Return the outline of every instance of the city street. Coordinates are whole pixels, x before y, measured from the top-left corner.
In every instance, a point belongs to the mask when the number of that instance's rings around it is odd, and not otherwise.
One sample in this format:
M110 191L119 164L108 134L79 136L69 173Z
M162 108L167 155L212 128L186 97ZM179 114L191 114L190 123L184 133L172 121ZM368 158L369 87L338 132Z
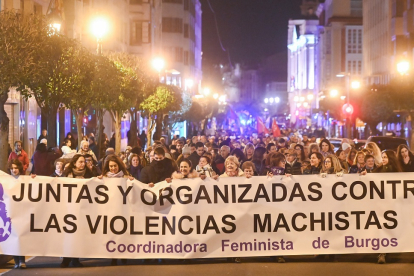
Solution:
M313 256L288 257L284 259L288 262L281 264L273 262L268 258L244 258L242 264L228 263L223 260L208 261L210 260L179 261L169 260L159 264L156 260L145 262L138 260L129 260L127 265L123 266L109 266L110 260L98 259L86 259L81 262L86 266L83 268L69 268L63 269L59 268L60 258L36 257L27 262L28 269L24 270L12 269L13 265L12 261L8 263L7 267L2 267L0 271L3 275L93 275L167 275L171 276L200 275L310 275L334 275L338 276L361 275L414 275L414 253L407 253L403 254L392 254L388 255L390 262L384 265L380 265L376 264L376 256L372 254L346 255L337 256L336 262L322 261L316 261Z

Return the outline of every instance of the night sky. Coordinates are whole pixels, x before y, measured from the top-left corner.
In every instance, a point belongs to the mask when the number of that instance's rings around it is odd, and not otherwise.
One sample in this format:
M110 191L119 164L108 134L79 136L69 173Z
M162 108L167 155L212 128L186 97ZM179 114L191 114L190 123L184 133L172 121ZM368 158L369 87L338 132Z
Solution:
M300 15L300 6L303 0L209 0L216 14L219 30L224 47L228 49L233 63L240 62L258 62L261 58L266 57L279 52L286 51L287 47L287 30L288 20L292 18L298 18ZM218 38L213 14L209 7L207 0L201 0L203 15L203 62L207 67L213 63L228 63L227 54L221 50L220 44Z

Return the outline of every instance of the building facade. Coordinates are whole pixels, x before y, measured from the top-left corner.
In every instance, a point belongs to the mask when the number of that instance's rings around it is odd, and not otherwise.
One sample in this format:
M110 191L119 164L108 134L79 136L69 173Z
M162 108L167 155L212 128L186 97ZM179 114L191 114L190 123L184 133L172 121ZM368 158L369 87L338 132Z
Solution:
M297 20L289 20L288 31L288 64L287 72L288 70L287 82L288 100L290 108L290 119L292 124L294 124L299 120L306 119L310 112L311 104L308 99L312 99L316 97L318 91L315 87L316 76L315 75L315 50L316 36L319 22L315 19L299 19Z
M199 0L2 0L0 4L0 9L14 9L29 13L47 14L54 5L62 6L60 14L63 23L60 31L69 37L80 40L82 44L92 52L96 52L97 42L89 28L91 19L97 16L103 16L109 19L110 25L109 34L102 39L103 52L125 52L136 55L149 62L156 57L164 58L166 62L165 70L162 74L162 82L180 87L193 94L197 94L201 83L202 73L201 17L202 19L201 5ZM33 153L42 128L46 128L45 119L34 99L25 100L21 99L19 93L11 88L6 108L10 121L9 141L11 145L17 140L22 140L30 156ZM63 109L57 114L58 130L58 143L60 144L68 131L76 133L77 129L75 120L70 110ZM126 146L126 133L129 128L129 118L127 113L122 122L122 146ZM109 113L104 118L105 132L109 138L112 134L114 129ZM88 114L89 122L85 129L86 134L94 128L89 123L93 122L94 112ZM145 129L146 121L141 118L139 122L139 129Z

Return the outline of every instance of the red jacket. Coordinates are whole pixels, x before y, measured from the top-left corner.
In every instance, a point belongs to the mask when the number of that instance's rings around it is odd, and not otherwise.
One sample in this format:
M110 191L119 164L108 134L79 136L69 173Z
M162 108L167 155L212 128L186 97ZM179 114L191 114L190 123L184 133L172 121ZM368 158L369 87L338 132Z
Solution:
M27 169L29 165L29 159L27 154L22 148L21 154L17 155L18 154L14 151L12 151L8 159L8 161L10 161L14 159L17 159L22 163L23 167L23 174L25 174Z

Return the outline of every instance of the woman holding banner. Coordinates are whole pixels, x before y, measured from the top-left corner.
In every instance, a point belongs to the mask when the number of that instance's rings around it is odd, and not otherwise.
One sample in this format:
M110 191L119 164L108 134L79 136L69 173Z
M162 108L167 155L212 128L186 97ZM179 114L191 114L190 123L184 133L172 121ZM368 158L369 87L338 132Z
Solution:
M402 172L402 171L399 164L398 165L397 157L395 152L391 150L386 150L384 151L383 151L381 156L382 160L382 165L378 167L378 168L374 170L374 173L389 173ZM378 255L378 259L377 263L380 264L385 264L386 262L386 254L382 253Z
M67 168L64 170L63 174L65 177L74 178L78 178L82 179L87 178L92 178L93 176L92 172L90 170L86 165L86 163L84 155L78 154L76 154L72 159ZM83 267L83 263L80 263L79 258L68 258L64 257L60 265L61 268L65 268L69 266L71 262L73 267Z
M23 166L21 162L17 159L13 159L9 161L8 166L9 173L15 178L18 179L21 174L22 176L23 172ZM25 256L13 256L15 264L14 267L15 269L19 268L21 269L25 269L26 267L25 260Z
M304 170L303 174L320 174L322 169L323 159L324 159L322 154L319 152L312 152L310 156L310 161L311 167L308 169Z
M114 155L109 155L106 159L103 169L102 175L97 177L100 179L104 178L102 177L113 178L127 178L131 181L135 179L134 177L130 175L126 168L124 163L118 156ZM111 264L111 266L116 266L117 264L118 259L112 259ZM121 259L122 264L126 264L127 263L127 259Z
M351 174L361 173L364 170L365 166L365 153L362 151L358 151L353 161L353 165L350 167L349 172Z
M196 178L200 175L193 169L192 168L192 164L190 160L186 159L185 159L181 161L179 165L179 172L173 172L171 179L183 179L192 178Z
M323 173L328 174L336 174L337 176L341 176L346 172L342 167L341 163L339 159L336 155L331 154L326 157L324 161L323 172Z

